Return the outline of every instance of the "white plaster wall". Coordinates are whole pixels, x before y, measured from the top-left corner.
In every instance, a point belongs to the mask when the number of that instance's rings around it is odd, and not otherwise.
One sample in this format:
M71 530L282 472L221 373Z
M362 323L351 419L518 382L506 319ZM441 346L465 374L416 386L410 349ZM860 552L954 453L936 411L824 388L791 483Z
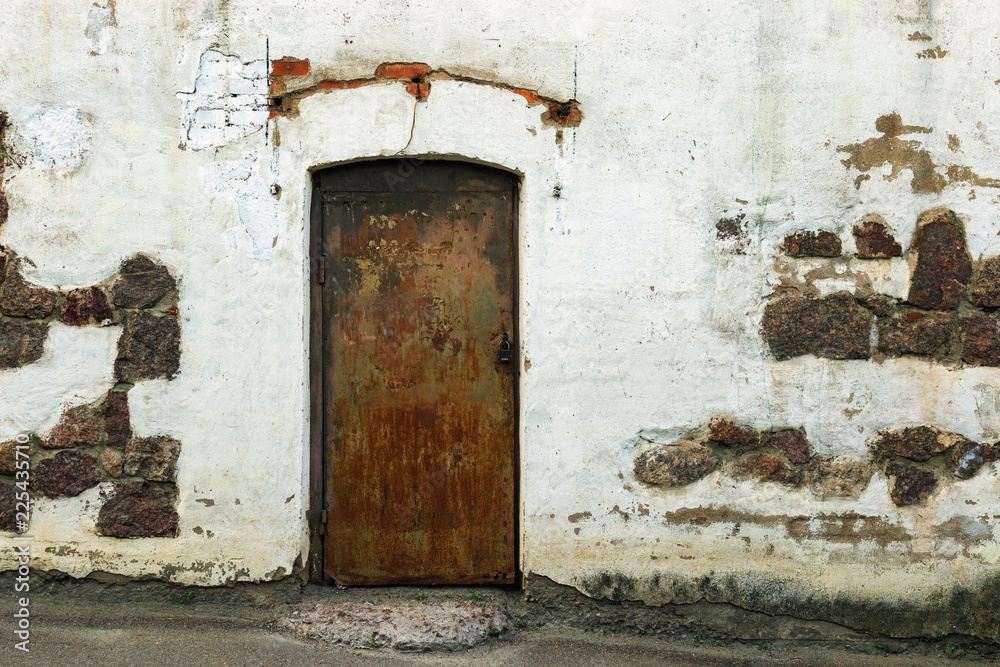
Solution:
M984 441L1000 435L1000 379L994 369L949 369L912 359L865 362L769 358L756 330L776 276L776 246L789 230L825 228L840 234L850 251L850 225L866 212L883 215L906 248L920 211L948 205L965 221L973 259L1000 252L996 226L1000 192L992 187L948 186L939 194L914 194L908 170L892 181L885 166L857 188L836 147L874 138L876 117L897 111L905 123L935 128L917 136L937 164L966 164L983 177L1000 178L1000 155L991 123L1000 110L1000 44L991 20L1000 2L772 2L617 3L363 2L118 2L113 26L88 27L91 2L12 2L0 20L0 109L9 113L29 157L31 119L79 117L82 128L7 173L11 214L0 240L37 264L30 278L48 286L88 285L113 273L121 259L137 251L155 253L181 280L182 368L175 381L143 383L130 392L138 434L167 433L181 440L179 538L121 541L92 535L97 489L69 501L41 501L35 523L37 565L83 575L95 569L195 583L266 579L288 573L305 548L307 438L306 259L310 170L362 157L450 154L522 173L520 261L522 344L532 367L522 375L523 568L571 584L608 571L642 579L658 572L693 581L708 571L749 572L766 569L820 590L919 598L977 572L997 571L997 467L936 494L925 507L895 508L878 477L859 501L818 501L806 491L733 481L717 473L680 490L650 490L630 478L634 442L641 429L689 429L720 413L759 427L804 426L819 454L862 455L866 438L881 428L930 423ZM185 107L208 50L252 64L269 55L310 59L310 80L368 78L381 62L412 61L581 103L584 122L557 141L540 119L543 109L499 88L435 81L428 102L415 104L398 83L319 94L301 101L298 118L273 120L265 130L183 147ZM0 426L7 432L51 427L58 401L109 387L112 333L56 329L38 366L0 373ZM664 512L701 506L775 516L849 512L878 516L917 537L906 549L792 540L780 529L750 526L737 538L728 523L699 528L664 523ZM933 529L953 516L981 516L994 536L963 550ZM726 255L715 238L716 220L740 213L751 222L747 255ZM886 293L903 295L910 270L901 258L865 269ZM50 362L76 353L89 360L76 368ZM933 45L949 52L942 58L917 58ZM917 30L933 37L929 42L908 40Z

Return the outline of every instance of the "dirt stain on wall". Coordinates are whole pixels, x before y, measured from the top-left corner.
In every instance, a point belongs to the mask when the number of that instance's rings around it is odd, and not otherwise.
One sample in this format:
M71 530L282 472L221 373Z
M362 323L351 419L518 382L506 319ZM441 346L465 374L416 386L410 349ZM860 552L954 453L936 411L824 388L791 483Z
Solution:
M908 169L912 172L911 191L918 194L940 194L946 185L967 184L979 187L1000 188L1000 179L979 176L971 167L960 165L945 165L943 174L939 171L928 150L917 139L900 139L902 135L919 133L926 134L933 132L933 128L911 125L904 125L898 112L881 116L876 121L876 130L883 135L854 144L838 146L836 151L846 153L850 156L840 161L847 169L855 168L860 174L854 179L855 189L860 189L861 183L870 179L869 171L887 165L891 166L891 172L883 178L889 181L895 180L903 170ZM960 148L960 140L956 135L948 134L948 146L953 152Z
M901 116L897 113L880 116L876 122L876 129L882 136L868 139L860 143L836 147L838 151L848 153L849 157L841 162L848 168L854 168L863 173L887 164L892 167L891 173L884 178L888 180L895 180L904 169L911 170L913 177L910 184L913 193L940 193L947 184L946 178L937 172L929 152L923 148L920 141L900 139L901 135L932 132L933 128L903 125ZM863 179L859 178L855 180L855 188L859 188Z

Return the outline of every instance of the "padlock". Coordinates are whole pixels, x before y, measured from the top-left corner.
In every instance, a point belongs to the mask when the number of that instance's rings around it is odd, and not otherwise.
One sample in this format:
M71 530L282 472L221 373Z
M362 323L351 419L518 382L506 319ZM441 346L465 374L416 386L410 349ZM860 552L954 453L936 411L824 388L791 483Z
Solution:
M512 352L510 343L508 338L508 334L504 332L500 346L497 352L497 362L504 363L509 363L512 358Z

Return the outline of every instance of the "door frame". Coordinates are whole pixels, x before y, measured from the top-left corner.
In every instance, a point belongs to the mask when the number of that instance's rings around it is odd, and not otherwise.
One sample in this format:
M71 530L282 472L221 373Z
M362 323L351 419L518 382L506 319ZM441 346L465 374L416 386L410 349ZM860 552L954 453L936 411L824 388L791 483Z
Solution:
M441 155L374 156L324 165L308 171L308 265L309 303L308 312L310 429L309 434L309 510L307 516L309 539L308 555L304 570L309 581L318 584L326 584L324 562L326 479L324 397L323 288L319 282L320 260L322 249L321 225L322 199L318 195L319 183L316 175L326 170L353 163L368 162L402 162L408 160L466 162L496 169L514 175L513 210L511 221L512 289L513 307L512 311L513 389L513 484L514 556L515 574L514 583L501 588L520 590L523 584L521 553L522 484L520 426L522 356L520 352L520 321L521 317L519 256L520 252L520 236L519 213L521 207L522 175L504 167L449 154Z

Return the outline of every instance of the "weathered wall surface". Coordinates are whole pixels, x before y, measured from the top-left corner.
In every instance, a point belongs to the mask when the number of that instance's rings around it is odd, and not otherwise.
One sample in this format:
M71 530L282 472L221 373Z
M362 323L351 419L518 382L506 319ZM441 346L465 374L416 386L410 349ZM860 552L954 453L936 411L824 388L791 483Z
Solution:
M307 242L310 169L376 156L456 156L508 168L523 175L519 239L522 341L523 568L596 595L655 603L705 598L906 634L960 631L998 639L993 597L1000 583L997 440L1000 436L1000 267L1000 152L991 122L1000 113L1000 45L988 20L1000 7L994 2L782 3L474 3L110 2L8 3L0 28L0 111L6 114L0 216L6 278L0 290L0 441L31 433L33 471L50 469L53 480L32 518L36 566L83 576L94 570L204 584L284 577L308 549ZM157 275L173 284L155 299L132 301L115 286L127 275L140 275L135 290L156 293ZM107 316L74 314L70 293L104 297ZM142 332L154 325L173 332L177 350ZM415 69L384 67L388 63L427 63Z

